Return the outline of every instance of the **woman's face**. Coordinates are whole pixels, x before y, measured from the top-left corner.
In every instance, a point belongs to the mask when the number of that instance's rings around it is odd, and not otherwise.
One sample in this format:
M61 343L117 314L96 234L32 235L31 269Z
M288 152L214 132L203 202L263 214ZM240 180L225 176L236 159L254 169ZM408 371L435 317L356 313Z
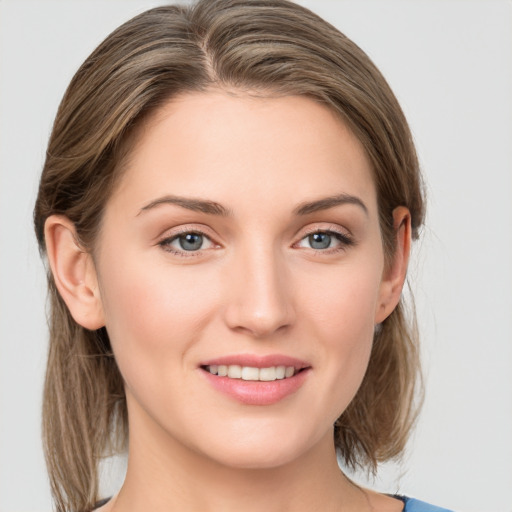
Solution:
M141 130L122 178L106 208L95 256L103 317L126 388L132 442L150 446L158 438L158 444L235 467L274 467L296 459L322 443L332 445L332 424L353 398L364 376L371 348L375 324L384 319L387 288L375 189L369 164L360 143L328 109L304 97L259 98L212 92L183 95L167 104Z

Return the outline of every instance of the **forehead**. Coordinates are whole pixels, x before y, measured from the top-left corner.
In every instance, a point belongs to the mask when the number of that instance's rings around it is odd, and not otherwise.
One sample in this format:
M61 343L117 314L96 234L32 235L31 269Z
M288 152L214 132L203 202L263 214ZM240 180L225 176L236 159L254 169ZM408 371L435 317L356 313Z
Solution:
M120 184L112 199L126 198L134 209L164 193L203 197L224 203L234 203L257 199L272 204L279 204L341 193L348 193L363 197L371 205L377 201L370 164L362 145L335 113L312 99L302 96L267 97L211 91L204 93L186 93L172 99L149 118L138 130Z

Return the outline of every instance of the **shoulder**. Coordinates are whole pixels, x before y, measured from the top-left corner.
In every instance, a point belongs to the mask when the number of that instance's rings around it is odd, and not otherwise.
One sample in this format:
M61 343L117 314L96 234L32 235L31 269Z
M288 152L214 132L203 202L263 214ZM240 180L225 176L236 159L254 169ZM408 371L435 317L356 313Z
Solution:
M422 501L416 499L403 496L395 496L402 500L405 504L403 512L454 512L447 509L432 505Z

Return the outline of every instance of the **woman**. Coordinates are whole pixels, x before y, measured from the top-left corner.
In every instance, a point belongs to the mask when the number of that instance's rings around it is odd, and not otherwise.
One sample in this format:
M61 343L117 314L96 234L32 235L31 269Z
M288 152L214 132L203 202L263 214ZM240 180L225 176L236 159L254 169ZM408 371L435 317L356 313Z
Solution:
M412 239L417 237L424 211L418 162L406 121L388 85L364 53L338 31L304 8L282 0L255 1L211 0L188 7L161 7L137 16L110 35L84 63L71 82L57 114L35 208L36 234L50 266L51 339L45 391L44 428L47 462L58 510L134 511L139 510L282 510L405 511L440 510L411 499L375 493L355 485L337 468L336 451L347 465L375 470L378 463L400 455L417 412L414 403L418 364L416 335L400 301ZM118 495L98 504L98 463L106 453L121 449L125 440L129 455L126 479Z

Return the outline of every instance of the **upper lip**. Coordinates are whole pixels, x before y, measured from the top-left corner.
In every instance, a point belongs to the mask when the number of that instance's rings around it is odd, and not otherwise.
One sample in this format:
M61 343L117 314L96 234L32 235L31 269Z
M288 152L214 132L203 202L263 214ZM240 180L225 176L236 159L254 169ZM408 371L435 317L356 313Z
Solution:
M298 370L312 366L303 360L290 356L279 354L258 355L252 354L232 354L211 359L201 362L200 366L224 365L228 366L233 365L238 365L244 367L264 368L278 366L292 366Z

